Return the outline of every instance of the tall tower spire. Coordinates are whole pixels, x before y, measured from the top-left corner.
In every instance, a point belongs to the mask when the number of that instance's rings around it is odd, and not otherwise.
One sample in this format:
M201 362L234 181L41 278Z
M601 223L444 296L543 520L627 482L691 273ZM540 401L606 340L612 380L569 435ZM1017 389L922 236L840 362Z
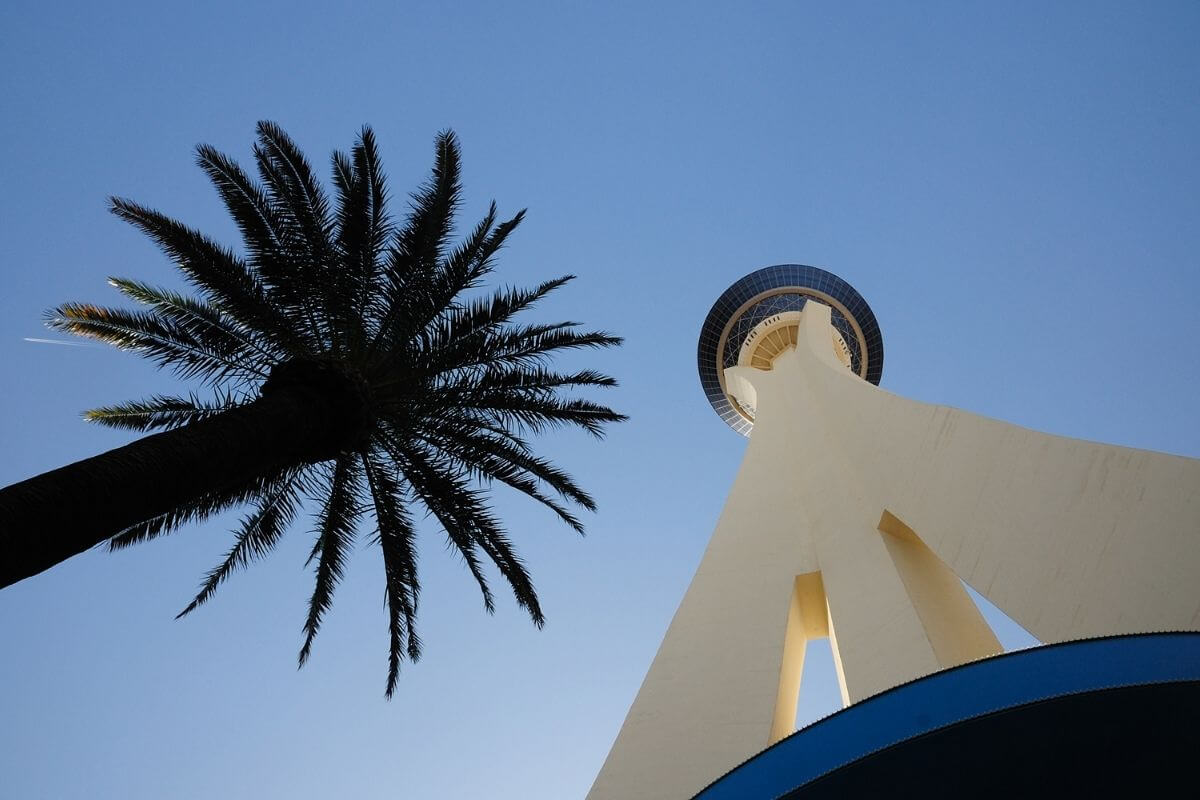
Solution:
M1132 631L1200 628L1200 461L1045 435L961 411L912 401L878 389L884 355L876 316L858 293L839 277L816 267L783 265L752 272L723 292L703 324L698 353L701 384L719 417L750 439L745 458L705 553L589 796L591 800L680 800L792 731L806 642L813 638L830 637L844 705L918 677L1000 652L999 644L963 587L960 576L1044 642Z

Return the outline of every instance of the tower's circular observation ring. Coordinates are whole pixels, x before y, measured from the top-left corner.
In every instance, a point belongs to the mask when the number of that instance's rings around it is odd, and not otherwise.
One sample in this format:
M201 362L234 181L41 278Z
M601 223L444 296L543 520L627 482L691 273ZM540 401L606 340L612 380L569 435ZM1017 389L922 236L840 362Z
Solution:
M833 324L850 349L850 369L863 378L878 386L883 367L883 342L875 315L860 294L848 282L825 270L808 265L782 264L759 269L736 281L717 299L702 325L698 346L698 369L703 390L717 414L733 429L746 436L753 427L753 417L728 395L724 386L724 369L737 364L740 350L748 334L762 321L778 313L801 310L810 299L830 307Z

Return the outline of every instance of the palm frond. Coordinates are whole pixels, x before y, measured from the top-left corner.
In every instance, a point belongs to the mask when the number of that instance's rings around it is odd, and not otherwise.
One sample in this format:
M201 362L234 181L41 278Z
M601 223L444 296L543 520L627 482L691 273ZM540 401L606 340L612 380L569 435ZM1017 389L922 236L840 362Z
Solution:
M323 617L331 605L333 593L343 574L346 560L354 538L357 520L361 512L358 498L360 474L357 461L352 455L346 454L339 458L334 466L327 497L317 520L317 539L309 560L318 559L315 583L304 628L305 640L298 657L301 667L306 662Z
M416 332L435 322L446 309L453 307L456 299L461 293L478 285L479 279L492 270L492 257L500 248L508 236L522 221L526 213L523 209L513 218L494 227L475 253L469 258L450 257L433 277L424 308L418 310L413 316L405 332Z
M217 401L205 402L193 395L187 397L156 395L144 401L134 401L95 408L84 413L85 420L109 427L140 431L169 430L208 418L248 402L235 400L232 395L219 395Z
M515 396L511 393L495 393L486 397L464 400L463 407L482 411L497 419L509 418L515 421L525 430L536 434L554 428L570 425L580 427L598 439L604 438L606 431L604 425L625 421L627 417L605 406L583 399L564 400L551 397L527 397Z
M330 235L331 227L329 202L324 190L314 175L306 158L287 134L275 122L263 121L257 124L258 143L254 149L260 172L276 208L284 210L287 218L297 226L298 244L306 250L315 263L319 263L331 247Z
M255 331L272 344L277 355L294 351L301 343L286 319L269 300L264 286L247 264L230 251L190 228L162 214L130 201L114 197L109 200L114 214L143 231L172 259L183 274L216 308L230 315L247 329Z
M256 277L264 283L269 297L287 321L300 330L307 345L319 351L324 351L322 334L308 306L310 293L314 288L309 282L296 280L304 274L301 254L296 251L297 243L295 235L263 189L244 172L236 162L208 145L200 145L197 149L197 162L209 177L241 232Z
M362 459L375 509L379 542L385 569L385 591L389 612L389 667L385 696L390 699L394 693L399 674L400 664L406 654L411 661L419 660L421 644L414 628L420 587L417 576L416 559L413 544L414 532L408 513L404 510L401 489L395 480L365 453Z
M422 437L423 441L435 447L446 456L447 463L484 483L497 481L517 490L550 509L564 522L579 534L585 534L585 529L581 520L562 504L544 492L531 473L521 468L504 458L476 445L429 437ZM594 501L588 498L590 505L594 508Z
M439 514L439 521L450 520L455 531L454 536L470 538L494 563L510 586L518 605L526 609L535 625L541 627L544 623L544 616L530 577L499 523L490 512L477 491L472 489L467 480L451 470L438 467L437 459L415 446L404 447L407 460L405 475L414 486L414 476L419 475L428 493L434 495L444 517Z
M561 373L539 366L527 367L491 367L475 372L471 378L463 379L446 388L447 391L464 391L470 394L490 395L497 392L526 395L547 396L554 390L578 386L613 387L617 385L615 378L593 370L582 370L571 373Z
M617 346L623 343L623 339L603 331L577 331L578 323L566 322L525 326L507 325L486 332L482 340L472 349L444 348L430 352L426 357L426 366L433 373L455 373L480 367L497 368L532 368L545 366L560 351L579 349L594 349Z
M228 337L194 329L156 314L108 308L90 304L69 303L52 310L45 323L53 329L105 342L117 348L141 353L184 378L200 377L209 382L218 384L228 379L261 379L266 377L261 367L239 358Z
M419 500L440 523L451 544L460 554L480 589L486 611L491 614L495 611L494 599L477 553L477 545L470 530L463 528L452 510L453 498L445 492L446 486L441 475L418 456L405 452L406 447L401 440L381 436L376 444L385 457L393 461Z
M211 305L166 289L129 279L110 277L109 282L123 294L139 303L150 307L157 316L174 321L199 340L207 340L214 349L218 347L229 354L230 359L255 364L260 374L265 374L278 359L277 351L255 331L242 325L234 318Z
M174 532L184 524L201 522L216 514L237 506L250 502L271 492L283 482L296 475L297 470L284 468L223 490L199 494L189 502L181 504L167 512L153 516L122 531L107 540L107 546L110 551L115 551Z
M536 482L543 482L564 498L590 511L596 511L595 500L565 472L530 452L519 439L476 431L463 424L448 423L424 428L418 435L422 440L445 453L456 465L482 478L498 480L522 491L551 508L580 533L584 531L578 520L542 494Z
M335 153L333 159L337 200L337 243L341 267L330 279L341 283L336 295L340 305L332 311L341 320L353 345L361 348L374 333L377 321L372 313L380 288L380 256L394 231L387 209L386 179L381 167L374 135L369 127L364 127L350 155Z
M602 348L620 346L624 339L603 331L577 331L575 323L561 323L556 325L512 326L499 333L492 334L482 349L490 358L480 363L512 363L519 364L540 363L542 359L561 350Z
M195 597L175 618L182 618L210 599L218 588L233 572L270 553L296 516L298 510L300 477L295 475L269 490L256 501L255 511L244 518L235 534L235 542L220 564L207 573L201 588Z
M427 349L436 352L444 362L452 364L479 352L481 343L487 334L500 328L516 314L531 307L539 300L572 280L574 276L568 275L543 283L532 289L509 289L496 292L489 298L478 299L461 306L451 306L431 322Z
M352 152L354 168L362 184L363 200L362 206L366 209L367 224L362 255L364 267L373 271L377 269L379 258L393 230L387 208L388 194L385 175L382 168L373 131L368 127L364 127Z
M369 258L368 230L370 192L366 189L366 180L357 172L352 156L336 150L331 157L335 193L334 204L334 239L337 258L337 266L330 278L338 287L329 309L330 316L349 330L342 331L342 338L351 341L365 340L372 323L361 311L376 288L378 264Z
M455 214L461 202L460 153L456 135L449 131L442 131L437 137L435 145L435 163L431 177L425 186L412 196L413 208L406 225L398 233L396 247L406 258L402 266L428 273L436 270L443 257L447 240L451 231ZM388 276L402 284L404 275Z
M310 329L319 333L322 341L328 341L335 335L330 319L320 306L324 286L337 272L332 263L332 224L329 218L329 202L306 159L285 132L274 123L263 121L257 125L258 141L254 147L254 154L260 176L280 225L285 229L290 275L288 296L305 318Z
M412 198L412 210L404 226L396 231L387 257L383 263L381 294L382 308L375 309L379 323L374 326L377 331L372 351L382 343L393 342L424 326L445 305L434 300L430 291L445 284L442 261L446 245L461 198L459 148L453 132L445 131L438 135L435 147L435 165L430 179ZM480 246L485 245L491 234L490 230L481 238ZM438 296L445 294L445 288L431 293Z
M196 162L208 176L238 227L255 266L260 269L276 260L286 249L288 238L285 225L262 188L251 179L235 161L208 145L198 145ZM269 276L278 279L279 274Z

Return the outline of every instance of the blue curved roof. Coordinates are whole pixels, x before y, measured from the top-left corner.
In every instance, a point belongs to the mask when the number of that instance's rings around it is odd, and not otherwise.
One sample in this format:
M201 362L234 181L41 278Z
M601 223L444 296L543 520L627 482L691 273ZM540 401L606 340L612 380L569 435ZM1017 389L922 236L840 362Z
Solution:
M764 800L803 795L802 787L890 748L967 721L1057 699L1134 687L1200 682L1200 632L1126 635L1061 643L1009 653L939 672L864 700L803 729L754 756L697 794L693 800Z
M794 264L781 264L760 269L745 276L730 286L713 305L701 327L697 357L700 380L704 391L717 414L736 431L747 436L754 425L730 401L721 385L721 371L737 363L738 352L744 339L760 321L782 311L801 310L809 298L831 298L849 313L849 320L839 307L831 306L833 324L841 333L851 351L851 369L877 386L881 378L883 362L882 337L874 314L862 296L848 283L836 275L817 267ZM860 339L855 324L862 335Z

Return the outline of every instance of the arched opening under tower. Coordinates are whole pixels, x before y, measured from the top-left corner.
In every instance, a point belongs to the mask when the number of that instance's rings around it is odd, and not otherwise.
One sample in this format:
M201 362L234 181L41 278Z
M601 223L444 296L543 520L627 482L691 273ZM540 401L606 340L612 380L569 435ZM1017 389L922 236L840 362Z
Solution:
M943 668L1038 644L1036 639L965 583L927 547L915 531L886 509L878 523L878 534L885 545L931 647ZM848 705L850 696L837 645L836 612L831 610L820 571L796 576L787 623L776 711L771 736L773 742Z
M808 640L797 700L794 728L798 730L843 709L836 665L830 640L826 637Z
M806 640L797 696L794 729L799 730L843 709L841 691L831 642L828 636ZM963 586L1001 645L1003 652L1012 652L1038 646L1040 641L964 581Z

